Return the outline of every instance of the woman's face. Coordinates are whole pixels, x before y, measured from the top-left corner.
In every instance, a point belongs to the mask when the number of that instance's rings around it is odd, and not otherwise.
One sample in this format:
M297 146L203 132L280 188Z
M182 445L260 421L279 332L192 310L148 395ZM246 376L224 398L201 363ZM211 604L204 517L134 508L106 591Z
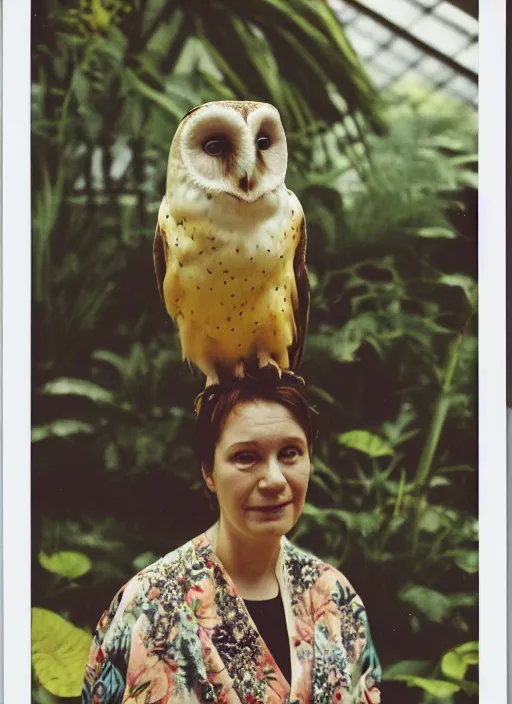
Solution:
M292 528L300 516L303 509L311 466L306 435L289 410L276 402L259 401L239 405L233 409L227 418L215 451L213 471L211 475L204 474L207 485L218 497L221 519L229 530L251 539L266 539L284 535Z

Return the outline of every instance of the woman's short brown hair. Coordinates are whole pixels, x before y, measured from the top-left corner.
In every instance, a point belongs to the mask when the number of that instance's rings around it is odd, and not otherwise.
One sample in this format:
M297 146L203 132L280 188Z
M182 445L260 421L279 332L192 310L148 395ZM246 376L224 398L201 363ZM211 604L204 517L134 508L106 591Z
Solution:
M260 401L276 402L288 409L305 433L311 456L313 442L316 436L316 429L313 409L309 406L304 383L294 375L284 374L280 379L274 374L270 376L263 373L234 380L228 384L216 385L207 388L202 396L194 430L193 443L194 453L199 464L209 475L213 470L215 450L227 419L232 410L239 405Z

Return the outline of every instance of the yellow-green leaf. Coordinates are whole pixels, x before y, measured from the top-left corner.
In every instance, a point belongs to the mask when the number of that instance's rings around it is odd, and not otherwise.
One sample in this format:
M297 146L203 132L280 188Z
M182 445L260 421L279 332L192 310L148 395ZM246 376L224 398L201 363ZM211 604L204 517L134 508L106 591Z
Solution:
M476 641L471 641L460 645L454 648L455 652L456 652L464 657L468 664L478 664L479 660L479 643Z
M48 555L43 552L39 552L39 561L42 567L51 572L71 579L76 579L89 572L92 566L91 560L85 555L79 552L67 551L62 551Z
M338 442L345 446L359 451L373 458L394 454L393 448L384 440L378 436L363 430L354 430L338 435Z
M33 607L32 612L32 640L31 644L32 666L39 681L50 693L60 697L80 697L86 663L91 644L91 636L85 631L78 628L54 612L45 609Z
M467 664L462 656L454 651L448 651L443 657L441 663L441 668L442 672L446 677L457 680L463 680L465 676L467 668Z
M453 239L456 237L456 233L454 231L444 227L425 227L417 230L416 232L419 236L427 238L440 238Z
M401 680L407 683L411 687L418 687L438 698L445 698L460 690L460 686L446 681L430 679L412 676L403 675L395 677L397 680Z

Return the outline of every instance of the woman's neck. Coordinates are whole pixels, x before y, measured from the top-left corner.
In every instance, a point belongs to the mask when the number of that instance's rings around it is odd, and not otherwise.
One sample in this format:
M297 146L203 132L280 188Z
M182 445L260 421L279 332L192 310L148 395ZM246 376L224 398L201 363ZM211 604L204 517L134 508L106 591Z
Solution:
M279 593L279 589L276 574L276 567L279 554L281 541L280 536L271 541L252 541L229 530L220 519L213 527L206 532L214 547L216 554L233 581L241 597L250 600L261 600L273 598Z

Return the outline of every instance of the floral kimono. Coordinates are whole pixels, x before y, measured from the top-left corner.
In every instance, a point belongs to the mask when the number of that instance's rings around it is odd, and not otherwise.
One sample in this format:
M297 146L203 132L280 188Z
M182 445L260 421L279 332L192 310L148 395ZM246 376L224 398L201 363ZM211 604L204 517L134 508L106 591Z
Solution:
M291 655L291 683L286 680L261 637L232 581L217 557L206 535L201 535L143 570L120 590L98 624L87 664L82 696L84 704L310 704L350 704L380 704L380 694L375 685L381 678L380 665L372 643L364 606L345 577L332 567L293 545L283 537L276 571L285 612Z

